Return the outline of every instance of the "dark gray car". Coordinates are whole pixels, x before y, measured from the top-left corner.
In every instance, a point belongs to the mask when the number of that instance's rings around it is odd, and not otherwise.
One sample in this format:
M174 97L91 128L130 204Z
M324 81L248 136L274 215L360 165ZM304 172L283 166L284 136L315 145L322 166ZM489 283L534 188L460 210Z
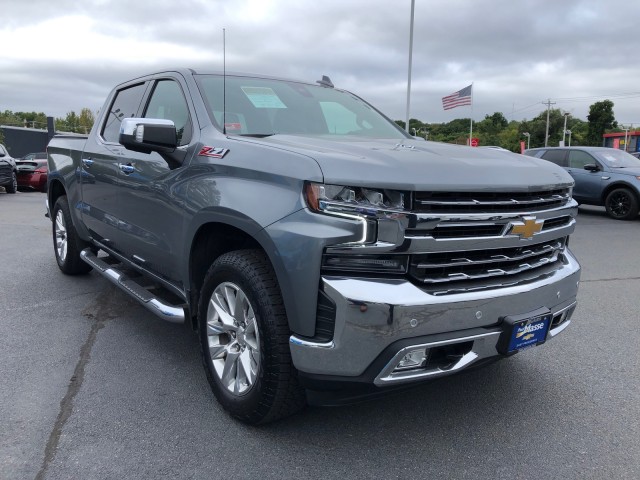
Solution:
M17 174L15 161L9 154L4 145L0 144L0 187L4 187L7 193L16 193L17 189Z
M573 196L578 202L586 204L605 206L607 213L614 219L629 220L637 217L640 203L640 159L618 149L599 147L573 147L567 148L553 147L551 148L538 148L526 150L524 154L547 160L565 168L575 181Z

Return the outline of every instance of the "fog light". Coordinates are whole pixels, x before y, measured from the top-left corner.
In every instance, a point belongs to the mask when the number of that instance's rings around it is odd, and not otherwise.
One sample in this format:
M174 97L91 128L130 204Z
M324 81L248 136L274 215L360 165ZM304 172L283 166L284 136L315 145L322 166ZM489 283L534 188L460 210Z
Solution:
M396 366L394 370L403 370L417 368L424 366L426 359L426 352L424 348L423 349L415 350L411 351L405 355L402 359Z

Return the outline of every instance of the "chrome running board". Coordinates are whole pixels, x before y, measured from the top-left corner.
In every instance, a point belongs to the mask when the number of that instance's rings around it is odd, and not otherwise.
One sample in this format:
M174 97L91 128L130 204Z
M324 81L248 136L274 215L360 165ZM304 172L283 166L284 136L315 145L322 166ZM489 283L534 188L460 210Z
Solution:
M94 270L130 296L139 302L150 311L164 320L174 323L184 323L186 316L184 307L170 304L156 296L132 279L128 277L122 272L102 260L88 248L81 251L80 256L82 260L91 266Z

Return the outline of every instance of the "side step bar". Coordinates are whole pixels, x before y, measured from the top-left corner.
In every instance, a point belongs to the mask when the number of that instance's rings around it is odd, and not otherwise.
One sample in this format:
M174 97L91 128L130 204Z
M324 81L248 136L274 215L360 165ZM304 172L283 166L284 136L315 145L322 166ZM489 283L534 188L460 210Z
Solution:
M185 308L169 304L160 299L118 270L100 259L88 248L80 252L81 259L92 267L96 272L100 274L140 303L150 311L164 320L174 323L184 323L186 317Z

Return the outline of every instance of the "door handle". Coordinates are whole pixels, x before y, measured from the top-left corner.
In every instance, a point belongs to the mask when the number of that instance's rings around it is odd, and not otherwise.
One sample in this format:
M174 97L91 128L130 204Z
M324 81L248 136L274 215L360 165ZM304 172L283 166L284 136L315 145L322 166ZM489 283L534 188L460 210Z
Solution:
M130 164L119 164L119 167L121 171L127 175L131 174L135 172L135 167Z
M82 163L85 168L89 168L94 164L94 160L93 160L90 158L83 158L82 161Z

